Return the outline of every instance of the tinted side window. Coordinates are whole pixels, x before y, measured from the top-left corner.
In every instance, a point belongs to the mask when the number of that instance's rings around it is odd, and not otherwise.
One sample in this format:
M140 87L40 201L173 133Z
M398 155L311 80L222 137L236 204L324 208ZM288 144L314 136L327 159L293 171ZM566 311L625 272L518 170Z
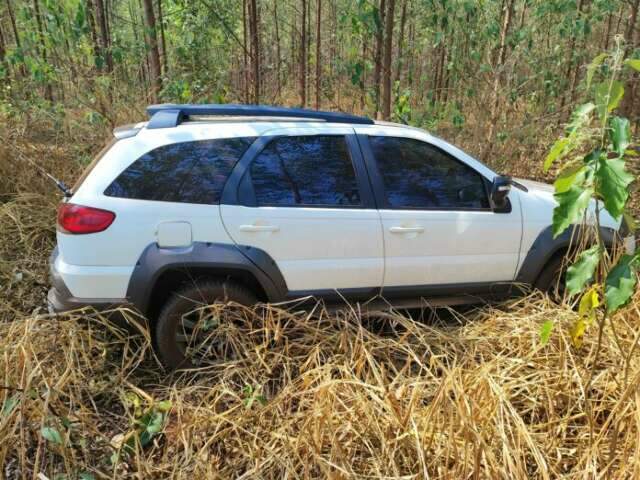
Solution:
M352 206L361 204L354 170L344 136L330 136L306 136L277 138L270 142L252 164L250 172L258 205L271 205L284 206L301 205Z
M159 147L143 155L118 176L105 191L105 195L126 198L173 202L208 204L218 203L226 180L239 159L255 138L245 137L197 141L177 143Z
M370 143L383 180L388 206L398 208L453 209L489 209L488 198L483 179L477 172L430 144L415 139L380 136L381 137L370 137Z

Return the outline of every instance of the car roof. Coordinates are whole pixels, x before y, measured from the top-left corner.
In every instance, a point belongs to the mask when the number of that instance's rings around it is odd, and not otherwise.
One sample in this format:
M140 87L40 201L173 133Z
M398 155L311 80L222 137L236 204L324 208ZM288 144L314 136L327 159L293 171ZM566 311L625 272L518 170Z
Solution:
M210 124L253 124L257 134L265 133L265 127L274 128L283 128L310 127L314 124L320 123L325 126L336 125L389 127L408 129L424 133L421 129L397 123L373 120L368 117L339 112L334 112L297 108L256 105L210 104L160 104L147 106L147 112L150 118L147 122L125 125L114 129L113 134L118 140L135 136L143 129L148 130L176 128L187 125Z
M206 116L213 117L228 116L245 118L252 117L298 119L303 119L335 123L360 124L374 124L373 120L367 117L339 112L334 112L297 108L281 107L261 105L213 104L159 104L147 106L147 112L150 118L146 128L150 129L175 127L192 118Z

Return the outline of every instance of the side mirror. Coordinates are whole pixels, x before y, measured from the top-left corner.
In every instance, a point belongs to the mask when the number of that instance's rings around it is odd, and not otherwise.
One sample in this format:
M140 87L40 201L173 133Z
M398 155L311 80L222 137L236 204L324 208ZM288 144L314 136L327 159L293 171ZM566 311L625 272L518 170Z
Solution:
M509 206L508 197L511 189L512 181L510 177L504 176L496 176L493 181L490 196L491 206L494 211L503 211Z

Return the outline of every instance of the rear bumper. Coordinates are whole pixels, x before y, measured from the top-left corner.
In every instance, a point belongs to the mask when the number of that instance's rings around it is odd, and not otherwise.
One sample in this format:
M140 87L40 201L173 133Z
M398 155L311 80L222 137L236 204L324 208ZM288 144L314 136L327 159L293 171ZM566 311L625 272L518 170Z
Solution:
M48 309L50 313L59 313L71 311L87 307L91 307L98 311L102 311L128 305L125 299L110 299L106 300L100 299L96 299L76 298L69 294L68 290L61 292L57 287L51 287L48 292L47 299Z
M98 311L105 310L128 305L127 299L121 298L80 298L73 296L66 284L61 274L56 267L56 260L58 257L58 248L56 247L51 254L49 261L49 274L51 286L47 296L48 310L53 313L57 313L74 310L86 307L92 307Z

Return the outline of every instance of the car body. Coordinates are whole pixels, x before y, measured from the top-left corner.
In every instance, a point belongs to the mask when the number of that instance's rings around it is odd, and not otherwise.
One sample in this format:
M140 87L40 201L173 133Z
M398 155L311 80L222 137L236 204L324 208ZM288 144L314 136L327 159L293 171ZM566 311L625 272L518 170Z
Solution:
M550 231L555 204L552 186L519 179L502 206L494 205L491 188L500 176L473 157L445 141L416 128L345 115L284 108L164 105L150 107L151 121L115 130L116 139L87 171L63 206L57 233L57 246L51 257L52 288L48 300L55 312L87 305L102 307L127 304L153 319L169 295L188 279L202 276L232 279L252 290L260 301L275 303L307 296L332 301L366 301L376 297L398 305L466 303L513 291L513 285L533 285L547 263L568 248L571 232L554 239ZM108 225L70 234L75 214L81 223L84 206L99 214L86 222L100 223L100 210L114 215ZM611 240L622 225L603 212L600 219L606 237Z

